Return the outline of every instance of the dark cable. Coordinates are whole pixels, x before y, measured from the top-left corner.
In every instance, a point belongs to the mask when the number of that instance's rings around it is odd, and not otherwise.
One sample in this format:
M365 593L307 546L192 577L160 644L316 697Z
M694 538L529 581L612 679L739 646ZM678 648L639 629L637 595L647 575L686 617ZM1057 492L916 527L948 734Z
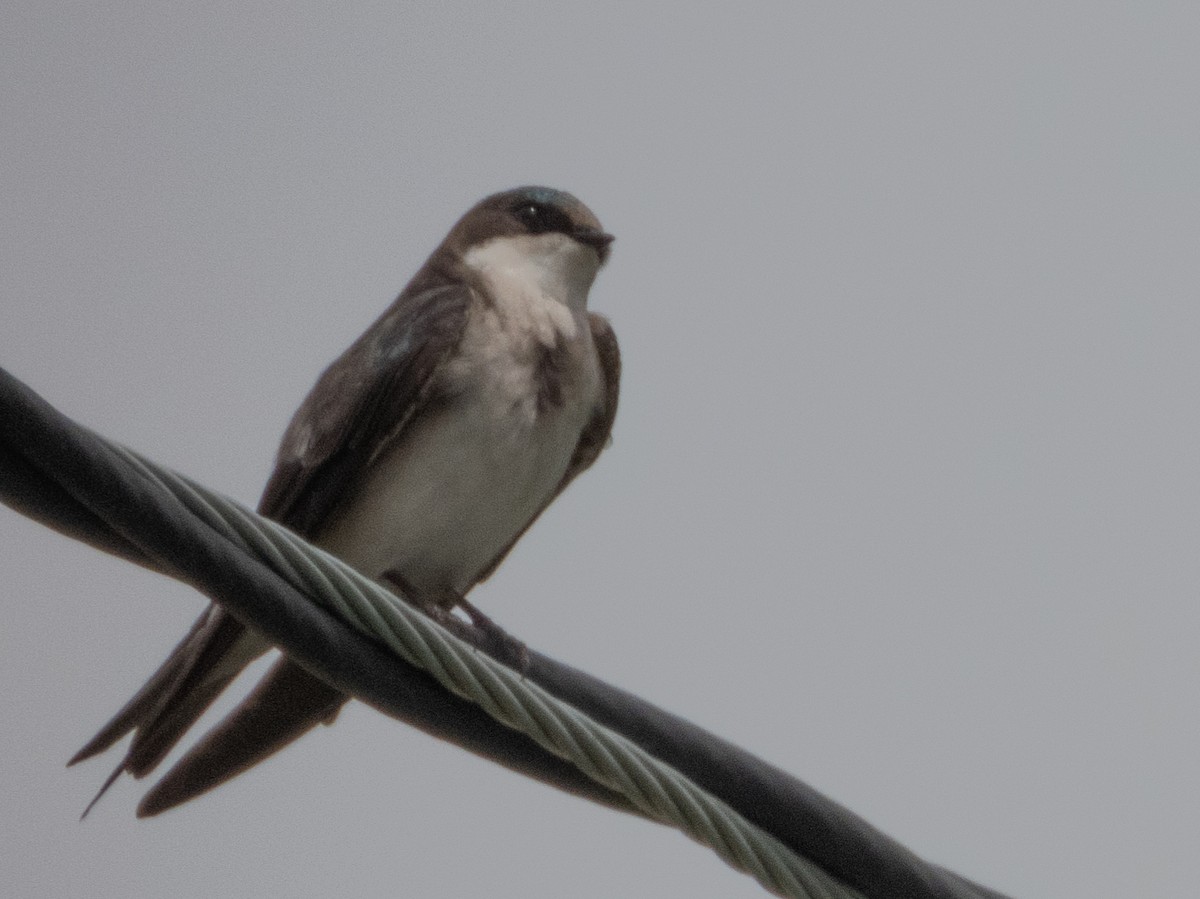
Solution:
M6 371L0 368L0 500L61 533L189 583L269 638L312 673L389 715L510 768L574 794L627 812L633 809L627 801L520 734L497 723L476 706L444 690L432 678L319 608L264 564L254 559L197 520L180 502L147 479L95 434L67 419ZM1003 895L925 861L848 810L783 771L680 718L535 651L524 676L666 762L802 856L871 899L1006 899Z

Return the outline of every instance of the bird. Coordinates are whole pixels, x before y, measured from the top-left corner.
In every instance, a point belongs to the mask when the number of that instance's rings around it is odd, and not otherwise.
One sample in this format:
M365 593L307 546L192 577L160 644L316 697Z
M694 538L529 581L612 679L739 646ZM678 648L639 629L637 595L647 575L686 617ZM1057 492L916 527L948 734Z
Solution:
M258 507L259 513L284 525L369 577L399 588L407 599L445 622L456 608L485 634L503 633L465 598L470 589L491 575L542 511L609 445L617 406L622 361L610 321L587 308L588 294L614 240L587 206L566 191L527 185L485 197L460 218L391 305L323 372L289 423ZM147 682L67 764L72 765L102 753L133 732L125 755L84 812L84 817L123 772L140 779L153 771L217 697L248 664L271 648L264 637L213 602ZM136 815L146 817L171 809L234 777L321 723L331 724L349 697L281 655L240 705L195 744L141 799Z

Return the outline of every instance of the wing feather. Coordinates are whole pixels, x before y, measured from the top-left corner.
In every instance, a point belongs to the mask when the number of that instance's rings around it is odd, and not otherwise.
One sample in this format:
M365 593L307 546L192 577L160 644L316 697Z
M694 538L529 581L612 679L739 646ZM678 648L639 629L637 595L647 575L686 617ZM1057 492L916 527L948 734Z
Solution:
M434 397L435 373L461 338L471 300L470 287L449 285L401 295L383 315L323 373L293 418L283 438L274 469L259 504L259 512L311 539L371 460L402 431L415 414ZM210 607L142 688L71 760L72 764L104 751L128 732L135 731L133 742L119 768L140 778L154 768L253 655L244 648L255 641L238 620L215 605ZM306 678L322 688L311 691L318 709L301 708L299 698L287 707L300 732L331 716L329 687L289 662L285 662L290 697L305 695L295 685ZM182 795L178 802L215 784L173 785L172 797ZM242 656L235 664L223 664L240 640ZM286 721L271 724L276 731L287 730ZM258 655L267 647L254 645Z

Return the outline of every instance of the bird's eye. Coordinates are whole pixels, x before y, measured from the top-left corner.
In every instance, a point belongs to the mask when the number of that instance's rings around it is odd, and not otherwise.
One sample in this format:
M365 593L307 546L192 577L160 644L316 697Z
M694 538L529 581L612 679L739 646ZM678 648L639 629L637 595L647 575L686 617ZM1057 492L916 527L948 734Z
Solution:
M539 234L550 232L557 232L570 233L572 224L568 216L561 210L555 207L533 202L526 202L514 208L513 213L530 233Z
M552 229L546 208L534 203L529 203L521 206L516 210L516 215L531 232L540 233Z

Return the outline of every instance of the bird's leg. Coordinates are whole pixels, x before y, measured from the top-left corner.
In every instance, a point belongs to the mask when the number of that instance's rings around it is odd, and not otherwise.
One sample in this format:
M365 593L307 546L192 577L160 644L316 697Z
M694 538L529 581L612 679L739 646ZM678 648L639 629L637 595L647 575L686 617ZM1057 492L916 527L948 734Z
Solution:
M433 596L418 590L399 572L388 571L382 577L399 589L401 597L457 636L509 667L523 673L528 669L530 662L529 651L525 643L513 637L480 610L457 593ZM452 613L457 606L470 620L464 620Z
M421 611L431 618L444 626L449 626L449 619L453 618L451 614L452 604L448 605L414 587L399 571L386 571L380 578L399 590L398 595L408 603Z
M479 638L479 647L499 661L523 674L528 670L530 662L529 650L525 643L513 637L497 624L493 620L461 596L456 604L468 617Z

